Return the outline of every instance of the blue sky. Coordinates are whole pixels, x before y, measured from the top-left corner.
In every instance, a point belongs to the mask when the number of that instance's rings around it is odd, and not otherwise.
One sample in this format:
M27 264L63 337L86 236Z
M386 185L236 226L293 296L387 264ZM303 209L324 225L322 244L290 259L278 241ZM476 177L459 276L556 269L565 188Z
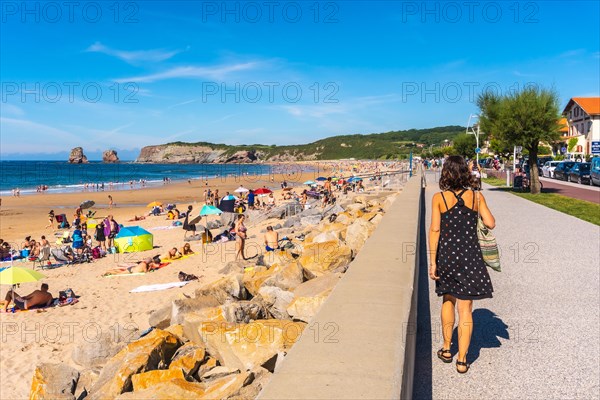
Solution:
M234 144L297 144L335 135L466 124L470 113L476 113L475 97L485 87L504 92L532 83L556 89L563 105L573 96L598 96L600 91L600 9L598 1L570 2L375 2L357 1L323 2L149 2L83 2L72 5L42 2L3 2L0 30L1 126L1 156L62 152L78 145L91 152L111 148L129 150L170 141L204 141Z

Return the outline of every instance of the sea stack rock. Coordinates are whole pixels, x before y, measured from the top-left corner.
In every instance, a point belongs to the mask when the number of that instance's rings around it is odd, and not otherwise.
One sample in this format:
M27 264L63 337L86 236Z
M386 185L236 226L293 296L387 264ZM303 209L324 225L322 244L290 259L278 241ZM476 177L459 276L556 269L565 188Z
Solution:
M119 159L116 151L111 149L103 152L103 156L102 159L104 163L115 163L119 162Z
M82 147L76 147L71 150L68 163L72 163L79 164L84 163L88 163L88 158L84 155Z

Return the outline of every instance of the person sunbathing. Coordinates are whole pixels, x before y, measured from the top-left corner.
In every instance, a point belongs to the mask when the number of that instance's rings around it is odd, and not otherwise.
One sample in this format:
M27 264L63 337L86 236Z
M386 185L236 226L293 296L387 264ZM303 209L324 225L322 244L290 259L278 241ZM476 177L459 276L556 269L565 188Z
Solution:
M170 249L167 253L161 256L160 257L161 260L166 261L174 260L178 259L182 257L182 255L175 247L171 249Z
M122 263L124 264L119 264L117 268L114 268L104 273L103 276L116 275L122 274L145 273L150 272L156 269L160 268L160 260L157 255L153 258L140 261L134 264Z
M181 251L181 254L185 256L186 255L190 255L195 254L191 247L189 243L186 243L183 247Z
M26 310L38 306L48 306L53 302L53 297L48 291L48 284L43 283L40 290L36 290L26 296L22 297L12 290L8 292L5 298L5 303L3 309L4 312L7 312L7 309L10 302L14 303L16 309L22 310Z

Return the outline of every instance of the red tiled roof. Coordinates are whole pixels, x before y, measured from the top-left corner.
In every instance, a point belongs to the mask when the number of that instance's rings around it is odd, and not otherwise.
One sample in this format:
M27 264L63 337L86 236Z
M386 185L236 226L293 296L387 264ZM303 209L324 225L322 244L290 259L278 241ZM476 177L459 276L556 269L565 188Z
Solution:
M560 118L558 122L561 127L559 130L559 132L564 133L568 132L568 129L567 122L566 118Z
M562 114L566 113L567 109L570 108L573 102L577 103L588 115L600 115L600 97L575 97L571 98L564 110Z

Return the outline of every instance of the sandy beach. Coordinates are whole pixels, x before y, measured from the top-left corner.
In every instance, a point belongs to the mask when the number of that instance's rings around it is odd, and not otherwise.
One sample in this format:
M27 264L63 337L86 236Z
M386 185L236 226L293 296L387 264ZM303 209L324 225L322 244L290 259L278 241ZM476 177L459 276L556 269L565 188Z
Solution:
M74 366L71 356L74 347L85 342L93 342L106 332L116 339L134 338L149 327L148 318L150 313L178 297L191 296L196 289L218 278L220 269L227 263L235 260L235 241L214 245L203 253L199 241L190 242L195 255L172 263L157 271L143 275L102 277L104 272L120 263L131 262L166 252L171 247L181 248L184 244L182 227L169 229L171 222L164 215L147 217L143 221L127 222L135 215L147 215L149 202L175 203L182 212L189 204L194 206L194 213L198 213L203 203L204 188L218 189L221 195L242 185L247 188L268 187L274 190L277 201L281 201L280 183L285 180L300 192L304 181L316 178L317 171L291 176L253 177L250 183L242 177L225 177L209 181L207 187L204 181L196 180L189 183L171 183L160 187L135 190L54 194L42 194L2 199L0 237L19 246L25 236L31 235L36 241L44 234L53 244L54 231L43 228L48 224L47 213L52 208L57 214L65 213L71 222L77 205L87 199L97 202L93 209L101 218L111 213L117 221L126 226L138 225L154 234L154 249L145 252L109 255L93 262L44 270L45 280L53 296L58 298L58 292L70 288L80 297L78 303L74 305L0 315L2 338L0 360L0 399L16 399L27 398L34 369L41 362L60 363L65 362ZM180 271L201 277L181 288L145 293L130 293L131 290L142 285L177 282ZM261 231L269 222L256 224L250 219L247 224L248 230L247 256L252 257L263 247L263 235ZM22 296L38 288L41 282L20 284L16 291ZM108 210L108 194L112 194L117 207ZM13 265L31 268L33 263L27 261L15 261ZM10 287L1 287L2 298ZM222 229L216 229L213 234L219 233Z

